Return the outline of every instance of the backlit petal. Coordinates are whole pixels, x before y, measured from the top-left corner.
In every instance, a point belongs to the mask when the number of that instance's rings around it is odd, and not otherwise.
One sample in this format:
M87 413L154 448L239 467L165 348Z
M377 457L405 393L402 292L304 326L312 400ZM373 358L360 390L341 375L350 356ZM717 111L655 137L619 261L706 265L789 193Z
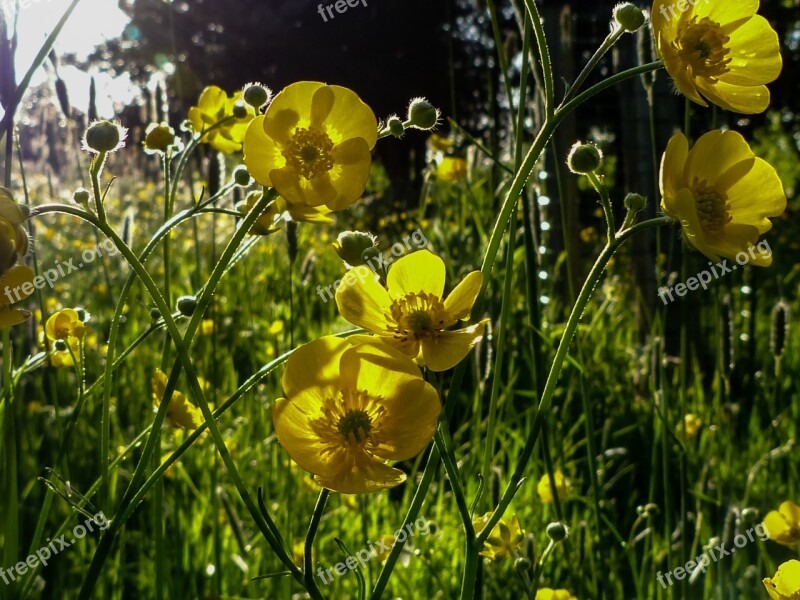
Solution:
M347 340L334 336L324 336L313 341L298 347L289 357L282 380L282 384L285 394L292 399L302 391L312 387L334 386L339 381L339 364L342 355L350 346Z
M460 320L468 319L473 306L480 291L483 280L483 274L479 271L473 271L466 276L450 293L444 301L444 306L447 316L444 327L447 327Z
M385 316L389 310L391 300L386 290L380 285L374 272L364 266L358 266L347 273L336 291L336 301L340 314L348 321L371 332L378 333L384 333L388 326Z
M387 277L387 287L390 295L394 298L402 297L408 294L425 292L441 298L444 291L446 271L443 260L428 250L420 250L399 258L391 268Z
M449 370L462 361L474 346L482 338L488 318L465 329L440 332L434 337L423 339L421 343L423 358L427 367L436 372Z

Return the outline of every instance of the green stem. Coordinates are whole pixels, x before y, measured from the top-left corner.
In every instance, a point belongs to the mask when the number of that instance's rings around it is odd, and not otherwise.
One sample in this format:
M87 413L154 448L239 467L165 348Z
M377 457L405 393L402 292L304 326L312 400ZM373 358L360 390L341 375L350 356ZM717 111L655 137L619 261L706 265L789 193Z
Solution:
M615 26L614 30L608 35L578 76L566 93L562 102L567 102L574 96L605 54L609 51L625 32L621 27Z
M304 546L304 577L306 588L309 592L313 589L317 593L321 595L319 588L314 578L313 561L313 543L326 505L331 492L327 489L323 489L320 493L310 521Z
M616 235L615 219L613 214L613 210L608 192L603 183L600 181L595 172L590 172L585 174L589 181L600 197L607 225L607 234L609 241L613 242Z

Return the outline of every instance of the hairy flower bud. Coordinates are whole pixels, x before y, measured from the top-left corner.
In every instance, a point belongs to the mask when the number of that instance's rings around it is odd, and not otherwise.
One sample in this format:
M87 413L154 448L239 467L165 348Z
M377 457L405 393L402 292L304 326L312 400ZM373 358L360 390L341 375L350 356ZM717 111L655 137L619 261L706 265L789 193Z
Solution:
M364 255L367 251L376 247L376 238L369 233L356 231L346 231L340 233L333 245L336 252L341 259L350 266L353 267L366 264L366 260Z
M594 144L585 144L581 142L576 142L572 147L568 155L567 162L568 167L573 173L580 174L584 174L596 171L600 167L602 160L602 153Z
M127 129L107 120L102 120L91 124L86 130L83 141L83 148L93 153L112 152L117 150L124 146L124 141L127 135Z
M432 105L424 98L416 98L411 100L408 110L407 118L408 126L423 130L430 130L435 128L438 122L440 115L439 110Z
M641 28L645 21L644 13L636 6L630 3L624 3L616 6L613 11L613 18L619 25L623 29L628 32L634 32Z

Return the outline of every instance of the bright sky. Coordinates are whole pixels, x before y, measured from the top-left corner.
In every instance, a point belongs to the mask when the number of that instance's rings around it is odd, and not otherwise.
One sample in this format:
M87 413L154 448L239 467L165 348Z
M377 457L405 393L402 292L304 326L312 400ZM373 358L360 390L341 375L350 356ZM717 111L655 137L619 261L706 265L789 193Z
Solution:
M57 39L55 49L58 56L72 51L82 58L89 54L95 46L107 39L119 37L127 23L127 17L118 9L116 0L80 0ZM41 46L69 5L71 0L19 0L20 9L18 25L18 36L19 42L16 58L17 81L21 79L28 70ZM132 95L126 77L116 81L106 75L96 74L98 112L101 117L112 117L114 113L112 97L118 102L128 100ZM85 113L88 106L90 74L69 66L62 66L59 71L67 86L71 104ZM14 13L7 8L13 6L16 0L0 0L0 10L7 16ZM47 80L44 69L40 68L30 85L37 85Z

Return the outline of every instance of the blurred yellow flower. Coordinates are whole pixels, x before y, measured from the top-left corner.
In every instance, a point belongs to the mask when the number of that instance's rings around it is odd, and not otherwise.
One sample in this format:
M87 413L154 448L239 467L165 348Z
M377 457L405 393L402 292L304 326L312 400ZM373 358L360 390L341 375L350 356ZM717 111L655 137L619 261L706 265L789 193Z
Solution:
M537 485L537 490L540 500L543 504L552 504L554 501L550 480L546 472L540 479ZM556 492L560 502L566 499L569 491L569 483L564 476L563 472L558 468L553 474Z
M450 156L442 157L442 159L437 166L435 172L438 179L452 183L463 179L467 174L467 164L464 159Z
M346 320L379 336L381 340L413 358L421 356L426 366L434 371L446 371L461 361L481 338L486 319L467 328L451 331L446 330L460 320L468 319L484 278L480 271L470 272L444 300L443 298L446 270L443 260L429 251L421 250L402 257L390 269L387 278L387 288L382 287L372 271L362 265L350 271L336 291L336 300L340 313Z
M759 4L758 0L733 0L690 3L681 10L681 3L673 0L655 0L652 11L652 24L657 46L667 70L680 92L696 103L707 107L707 100L727 110L748 114L763 112L769 104L770 93L764 84L774 81L780 73L782 65L778 36L763 17L755 14Z
M428 145L431 150L441 152L445 152L454 146L454 142L450 139L439 135L434 133L435 134L430 135L427 141Z
M165 420L167 424L176 429L193 430L197 429L204 421L201 411L187 400L186 395L174 389ZM153 402L156 407L160 406L162 400L165 392L168 379L166 375L160 369L156 369L152 379Z
M415 456L427 446L433 437L441 409L438 393L422 376L418 367L404 355L366 336L354 336L348 339L326 336L296 348L288 360L282 383L286 398L277 399L272 406L274 428L280 443L298 465L315 475L315 480L325 488L343 493L366 493L396 486L406 480L405 473L387 465L386 461L406 460Z
M371 165L371 150L377 141L377 121L373 112L353 91L344 87L303 80L288 86L276 96L263 116L256 117L247 130L244 142L244 161L252 177L263 186L274 187L289 205L326 206L331 210L342 210L358 200L364 192Z
M0 329L11 327L24 322L31 317L31 312L23 309L12 308L12 304L26 299L34 290L33 282L35 275L33 271L25 265L19 264L6 269L0 276Z
M75 360L81 360L80 349L80 342L78 338L70 337L66 341L62 340L56 345L64 344L61 350L55 347L50 356L50 365L56 368L72 368L75 364Z
M255 116L255 112L253 108L243 102L241 92L237 92L230 98L222 88L213 85L205 88L201 94L197 105L190 108L188 118L192 128L198 134L204 132L217 123L230 117L226 123L209 131L203 135L201 142L210 144L216 150L228 154L240 151L248 126ZM234 107L238 104L242 107L237 110L246 111L243 118L234 118Z
M198 330L200 334L205 335L209 335L215 331L215 324L214 320L210 319L202 319Z
M577 600L577 598L571 594L568 590L562 589L555 590L550 588L539 588L537 592L535 600Z
M83 338L85 331L85 325L79 318L78 312L71 308L67 308L59 311L50 316L45 326L45 333L48 339L52 341L59 340L65 340L69 338Z
M765 517L763 523L769 534L770 539L785 546L793 547L800 543L800 506L791 501L785 501L779 507L778 511L770 511Z
M750 251L747 262L760 266L770 266L772 258L770 253L752 251L760 236L772 228L769 218L781 215L786 207L786 199L780 179L772 166L754 155L744 138L738 132L715 130L703 135L690 150L686 137L679 132L672 137L662 158L660 175L661 205L666 215L680 221L687 241L711 260L720 261L722 257L733 259L738 253Z
M480 554L481 555L495 561L501 561L507 558L513 558L521 552L525 536L525 532L521 528L517 516L513 515L509 520L501 518L485 542ZM492 515L491 511L480 517L473 518L473 526L477 534L481 533L485 528Z
M792 559L781 564L773 578L765 578L763 582L770 596L774 600L796 600L800 599L800 561Z
M703 424L702 419L698 415L691 413L684 415L684 427L685 433L687 437L692 438L696 437Z

